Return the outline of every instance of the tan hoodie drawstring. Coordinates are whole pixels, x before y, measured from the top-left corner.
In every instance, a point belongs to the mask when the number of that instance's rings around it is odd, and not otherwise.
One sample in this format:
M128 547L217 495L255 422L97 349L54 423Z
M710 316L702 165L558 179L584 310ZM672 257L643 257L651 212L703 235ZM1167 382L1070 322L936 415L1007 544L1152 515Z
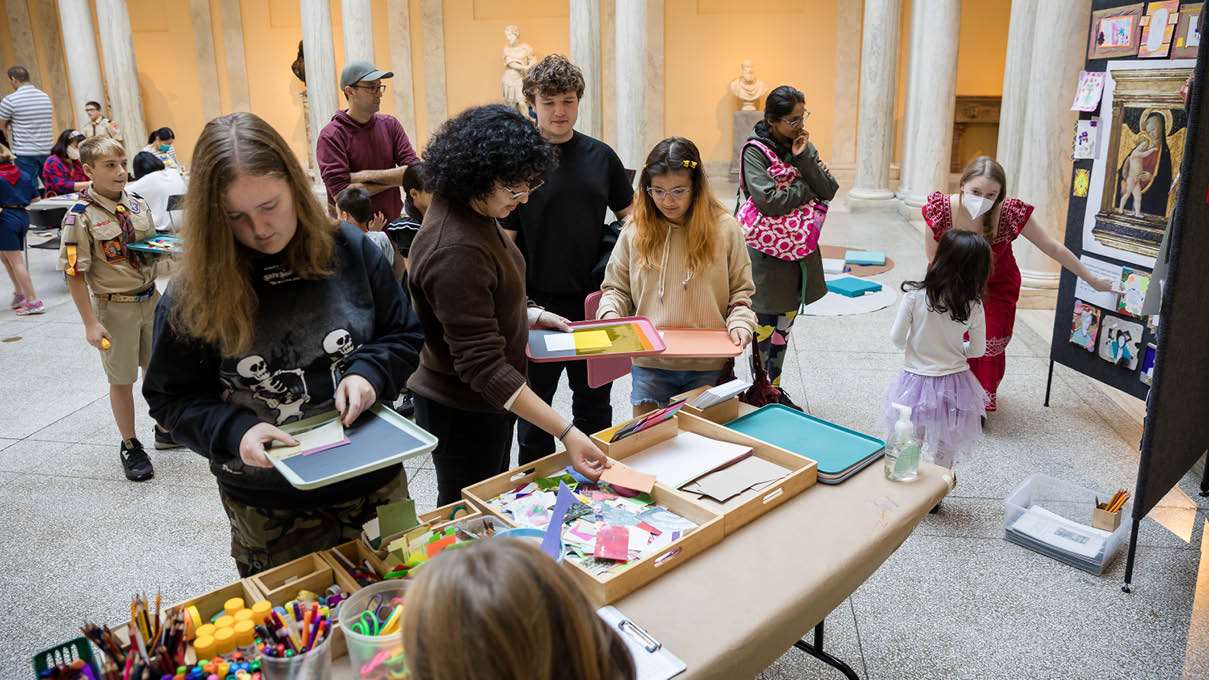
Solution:
M669 224L664 243L660 269L659 288L659 301L663 302L665 287L665 279L670 247L670 235L675 226ZM682 288L687 288L687 283L693 278L693 273L690 269L686 269L685 275L682 281Z

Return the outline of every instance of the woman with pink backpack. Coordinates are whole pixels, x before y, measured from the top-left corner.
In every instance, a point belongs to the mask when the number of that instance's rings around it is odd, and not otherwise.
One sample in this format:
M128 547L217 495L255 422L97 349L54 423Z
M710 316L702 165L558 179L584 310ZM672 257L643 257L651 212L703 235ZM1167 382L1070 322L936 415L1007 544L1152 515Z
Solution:
M764 119L756 124L741 153L740 193L747 198L735 214L745 234L756 289L751 302L757 318L755 351L762 361L773 386L777 388L779 403L798 409L779 385L790 331L799 310L827 294L818 239L828 205L839 186L820 159L804 125L810 114L804 107L804 93L786 84L775 88L765 100Z

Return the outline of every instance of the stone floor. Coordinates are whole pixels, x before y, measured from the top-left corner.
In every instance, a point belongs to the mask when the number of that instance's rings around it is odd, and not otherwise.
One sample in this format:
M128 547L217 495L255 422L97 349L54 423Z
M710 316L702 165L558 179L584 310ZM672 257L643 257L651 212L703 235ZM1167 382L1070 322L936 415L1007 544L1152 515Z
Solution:
M1122 594L1123 555L1098 578L1007 543L1002 536L1003 499L1027 476L1037 472L1102 490L1135 486L1138 424L1092 381L1058 366L1050 408L1042 407L1052 314L1020 322L1008 351L1009 372L975 460L958 466L958 487L866 584L828 617L826 649L849 662L862 678L1125 678L1209 678L1209 549L1204 539L1209 499L1199 497L1191 474L1143 524L1133 594ZM0 616L0 678L27 678L33 652L78 635L81 620L120 621L133 592L162 590L166 601L178 601L234 581L226 521L204 459L187 451L152 452L157 476L145 484L128 483L122 476L104 376L60 277L53 272L53 252L32 249L30 259L36 285L49 309L45 315L19 319L0 310L0 358L7 370L0 396L0 507L8 518L0 555L0 590L24 617ZM861 431L873 432L882 390L902 361L887 339L895 308L850 317L804 317L794 328L784 383L817 416ZM918 232L895 213L850 214L837 209L829 217L824 242L886 250L899 265L879 279L890 287L920 273L924 262ZM760 678L838 678L838 673L792 648ZM422 510L435 506L435 474L429 458L409 463L410 490ZM629 378L618 381L612 392L616 417L628 414ZM152 426L140 397L138 430L148 443ZM569 396L563 387L555 406L569 413Z

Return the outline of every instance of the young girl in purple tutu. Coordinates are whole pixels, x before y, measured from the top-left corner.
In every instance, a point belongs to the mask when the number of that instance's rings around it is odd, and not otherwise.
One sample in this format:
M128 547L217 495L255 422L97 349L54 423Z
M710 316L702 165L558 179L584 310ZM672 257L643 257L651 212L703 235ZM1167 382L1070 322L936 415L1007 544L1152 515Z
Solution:
M927 274L922 281L909 281L902 284L904 294L891 334L893 344L905 352L904 368L886 389L880 425L885 433L891 435L899 413L890 405L897 403L910 407L916 435L925 444L924 455L940 466L951 468L957 461L969 458L978 439L989 398L967 365L967 359L982 356L986 348L986 329L981 301L991 269L992 251L987 241L975 232L953 229L942 236Z

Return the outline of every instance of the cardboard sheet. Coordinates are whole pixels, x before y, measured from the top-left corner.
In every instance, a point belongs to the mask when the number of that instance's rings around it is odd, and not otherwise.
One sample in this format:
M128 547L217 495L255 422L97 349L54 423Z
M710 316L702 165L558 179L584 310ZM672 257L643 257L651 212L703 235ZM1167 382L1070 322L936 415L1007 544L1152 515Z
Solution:
M754 486L774 482L790 474L790 470L753 455L734 464L708 474L683 487L683 490L710 497L722 503Z

